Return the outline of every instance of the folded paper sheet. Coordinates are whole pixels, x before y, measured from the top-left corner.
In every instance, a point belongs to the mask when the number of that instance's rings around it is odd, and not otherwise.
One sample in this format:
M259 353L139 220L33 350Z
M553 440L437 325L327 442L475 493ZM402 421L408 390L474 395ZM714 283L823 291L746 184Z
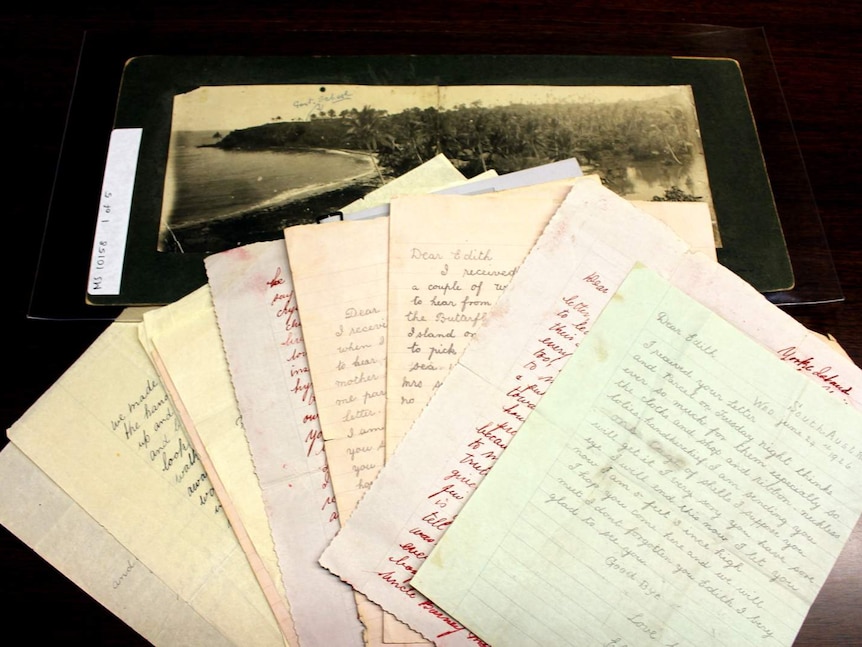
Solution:
M806 357L810 376L841 395L862 390L861 371L845 358L836 355L820 337L810 333L733 274L700 254L691 254L687 245L662 224L600 186L581 183L574 186L475 338L420 416L347 524L322 557L322 563L424 635L443 644L466 644L471 640L466 631L452 632L454 622L409 585L414 573L565 364L636 259L642 259L667 276L677 273L677 281L691 294L705 300L783 358ZM830 385L814 373L829 376Z
M298 642L284 591L267 515L235 396L216 320L209 287L205 285L178 301L144 314L138 335L147 349L195 450L205 468L211 488L215 493L254 571L287 643L295 647Z
M860 516L862 500L862 415L743 333L648 269L636 266L483 483L420 568L412 583L484 640L495 645L634 644L791 645L810 606Z
M284 232L293 283L303 324L304 338L330 471L338 496L337 504L341 518L346 519L382 465L382 403L385 399L386 295L388 244L388 221L384 218L377 219L291 227Z
M186 599L182 599L152 571L72 499L14 445L10 443L0 453L0 523L87 593L154 645L200 647L235 645L210 621L201 616Z
M112 572L120 585L140 586L141 600L169 591L233 644L284 645L281 633L247 559L227 521L217 498L210 495L210 483L138 337L138 324L113 323L62 377L8 431L10 441L138 561L161 582L158 587L144 571L139 582L132 567L126 578L122 570ZM158 609L149 628L167 644L174 644L174 637L159 632L158 625L163 619L167 627L174 618L161 617ZM98 533L109 546L114 544Z
M300 644L319 645L362 645L362 628L351 588L319 566L318 557L340 527L319 422L293 286L283 239L240 247L207 257L205 263L218 323L242 418L270 521L284 585Z
M340 520L344 524L383 466L386 374L386 332L388 253L388 221L386 218L296 226L284 230L293 284L304 332L304 339L328 465ZM357 608L365 630L365 645L383 645L383 609L357 593ZM420 635L402 627L402 642L424 642Z

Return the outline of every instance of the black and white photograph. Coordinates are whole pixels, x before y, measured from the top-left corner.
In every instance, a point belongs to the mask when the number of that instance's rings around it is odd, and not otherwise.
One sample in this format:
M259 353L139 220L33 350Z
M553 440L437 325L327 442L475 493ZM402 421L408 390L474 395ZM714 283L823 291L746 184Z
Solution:
M278 238L285 227L313 222L334 213L394 179L437 156L443 155L467 180L489 171L500 175L575 157L585 174L598 174L607 187L629 200L705 201L712 210L717 247L721 243L710 191L695 102L690 86L544 86L540 85L398 86L289 84L213 86L200 87L174 97L159 238L160 253L213 253L248 243Z

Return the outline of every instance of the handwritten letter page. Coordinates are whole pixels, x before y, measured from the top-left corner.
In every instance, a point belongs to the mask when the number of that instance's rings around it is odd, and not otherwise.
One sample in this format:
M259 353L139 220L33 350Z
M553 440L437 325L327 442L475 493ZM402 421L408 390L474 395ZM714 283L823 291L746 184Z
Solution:
M386 217L363 221L349 221L292 227L284 231L292 277L303 324L305 344L337 507L343 523L367 490L383 463L386 373L388 223Z
M818 591L858 518L862 504L862 415L785 365L773 354L648 270L638 267L631 274L497 464L413 578L413 585L493 645L602 644L658 644L790 645ZM846 463L839 468L831 457L843 453Z
M383 466L385 417L388 247L388 219L378 218L370 220L338 222L290 227L284 232L293 283L303 325L305 342L328 465L341 523L345 523ZM365 641L369 646L383 642L383 610L360 594L356 594L360 618L366 627ZM403 626L410 642L422 642L422 637Z
M572 181L475 196L414 196L395 199L390 206L389 295L389 334L387 375L386 454L388 459L434 391L441 383L481 324L569 190Z
M466 632L452 633L451 621L408 584L413 574L559 372L638 257L664 275L686 280L686 289L701 298L714 300L716 308L729 312L754 336L777 351L804 338L808 352L815 340L799 325L728 271L698 254L688 254L686 245L660 223L600 186L575 185L470 345L418 419L343 531L323 555L323 563L345 576L370 597L386 599L388 609L431 638L445 635L446 645L470 640ZM820 345L818 365L832 364L844 379L860 372L849 361L842 362ZM391 575L389 586L377 581L382 573ZM708 218L702 220L705 231L712 231ZM392 520L382 530L380 519ZM399 589L400 596L388 591L390 587Z
M639 250L669 272L688 247L664 226L595 183L579 182L572 188L558 214L554 216L465 353L423 411L355 515L325 553L324 562L374 599L385 600L385 607L430 638L452 644L471 640L467 632L452 632L452 622L409 585L412 576L430 550L564 364L610 296L607 286L619 284L631 265L629 254ZM596 221L610 221L626 234L614 237L614 246L593 239L583 231ZM702 221L702 228L711 235L709 218ZM383 529L380 519L392 520Z
M236 644L253 643L277 646L284 644L275 619L248 562L215 497L205 495L211 490L206 474L138 337L138 324L112 323L81 357L8 432L9 439L76 502L181 599L187 601L205 619ZM132 581L117 572L118 587Z
M268 511L284 585L300 643L349 645L362 643L362 630L351 588L320 567L317 560L340 526L325 454L299 317L284 241L273 241L244 246L209 256L205 262L217 318L251 452Z
M290 646L298 644L282 583L269 523L234 392L215 316L209 286L203 286L180 300L145 313L139 328L139 336L149 353L193 446L206 470L210 487L201 490L201 496L217 496L269 602L282 633Z

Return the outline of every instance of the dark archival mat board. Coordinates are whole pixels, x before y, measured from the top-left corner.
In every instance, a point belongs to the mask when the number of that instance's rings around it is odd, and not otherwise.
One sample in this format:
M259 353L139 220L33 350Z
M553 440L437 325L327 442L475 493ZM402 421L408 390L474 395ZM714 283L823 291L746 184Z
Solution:
M577 55L555 53L572 51L572 41L551 33L528 43L488 34L473 42L448 33L429 40L429 35L350 33L324 39L321 34L274 32L270 40L236 32L213 48L212 32L94 32L85 38L29 313L34 318L114 318L123 305L160 305L177 299L205 283L204 252L163 252L158 246L174 98L204 86L309 85L321 87L343 85L394 86L690 86L695 101L712 202L720 235L719 260L777 302L817 302L816 289L826 286L824 301L841 292L828 278L804 295L794 294L794 275L799 273L793 253L788 257L779 209L777 213L752 111L755 104L779 105L772 91L765 98L746 86L748 68L770 81L775 77L770 58L760 62L761 32L705 27L652 29L633 40L619 30L600 39L585 27ZM91 263L98 255L97 219L115 205L104 200L109 143L118 131L138 132L140 139L135 162L120 288L115 295L99 296L87 290ZM438 55L435 51L459 51L468 43L503 54ZM801 160L778 173L807 180ZM789 120L770 117L769 129L792 133ZM818 226L816 209L810 209L800 217ZM418 51L410 55L375 54L379 51ZM214 51L231 51L229 56L202 54ZM336 54L306 55L315 49ZM239 51L265 55L232 55ZM352 55L356 51L370 51L369 55Z
M293 135L298 146L309 147L321 139L329 149L347 149L352 136L355 149L371 148L380 158L391 146L383 112L396 113L383 98L350 98L372 85L385 91L395 85L398 99L426 88L461 86L472 89L463 100L452 100L433 116L439 120L444 111L467 126L457 146L488 157L491 168L496 168L490 142L471 142L469 128L490 140L514 129L512 114L494 121L493 107L484 109L495 86L524 86L513 100L519 106L534 96L542 100L551 87L600 90L625 88L624 99L614 98L608 105L643 102L649 90L681 86L692 88L697 120L688 125L675 104L658 105L645 115L623 112L624 118L642 120L634 125L600 121L593 130L607 129L623 150L637 148L638 159L666 152L665 159L647 160L653 173L671 172L685 154L702 148L718 226L720 261L764 292L792 288L792 272L740 71L734 60L656 57L473 57L445 56L377 57L190 57L152 56L133 58L125 67L114 126L112 149L118 134L129 133L140 136L140 148L130 147L133 187L126 240L96 235L95 269L113 245L124 245L122 275L113 294L99 281L88 282L88 300L95 305L159 305L176 299L202 283L202 255L224 250L218 247L194 248L191 236L184 245L177 242L179 227L163 238L164 189L168 180L168 155L172 134L191 132L171 128L177 117L175 101L200 90L205 98L196 103L198 111L221 109L222 121L208 122L199 114L195 132L215 139L186 145L204 153L206 144L217 157L247 158L257 150L268 156L281 139ZM256 121L243 114L245 127L231 129L233 98L213 99L216 88L244 94L287 86L292 90L281 99L255 99L262 112ZM106 222L120 209L112 202L119 193L104 180L98 223ZM607 150L606 142L583 152L582 169ZM590 144L571 137L563 157L575 156ZM411 97L399 104L422 112L428 107L421 96ZM701 188L689 193L674 184L656 196L675 189L689 199L701 198ZM208 192L219 188L207 169L191 171L205 177ZM587 119L611 110L603 105L591 105ZM614 162L617 178L633 163L628 160ZM288 222L278 221L268 231L277 237ZM539 119L533 107L523 121L534 124ZM308 215L304 223L326 215L327 208ZM553 136L539 124L535 139ZM235 231L236 245L254 242ZM551 110L581 109L553 102ZM667 120L656 125L656 110L666 114ZM240 228L249 220L241 216L231 220ZM343 105L358 111L338 117ZM284 121L288 111L305 121ZM378 132L349 133L364 127ZM393 166L404 161L392 153ZM232 148L218 148L230 140ZM310 182L323 183L315 174ZM543 111L545 121L555 117ZM245 114L249 105L236 109Z

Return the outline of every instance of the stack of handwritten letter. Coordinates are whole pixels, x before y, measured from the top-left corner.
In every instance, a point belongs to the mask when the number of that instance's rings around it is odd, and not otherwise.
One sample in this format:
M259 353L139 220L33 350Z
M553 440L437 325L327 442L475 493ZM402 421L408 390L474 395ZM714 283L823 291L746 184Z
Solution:
M279 240L239 247L206 258L208 284L174 303L147 311L140 322L115 322L9 432L10 443L0 456L0 521L155 645L365 645L790 645L862 511L862 373L835 344L798 323L715 260L710 212L702 203L629 203L587 176L476 195L420 193L390 197L385 216L290 227Z

